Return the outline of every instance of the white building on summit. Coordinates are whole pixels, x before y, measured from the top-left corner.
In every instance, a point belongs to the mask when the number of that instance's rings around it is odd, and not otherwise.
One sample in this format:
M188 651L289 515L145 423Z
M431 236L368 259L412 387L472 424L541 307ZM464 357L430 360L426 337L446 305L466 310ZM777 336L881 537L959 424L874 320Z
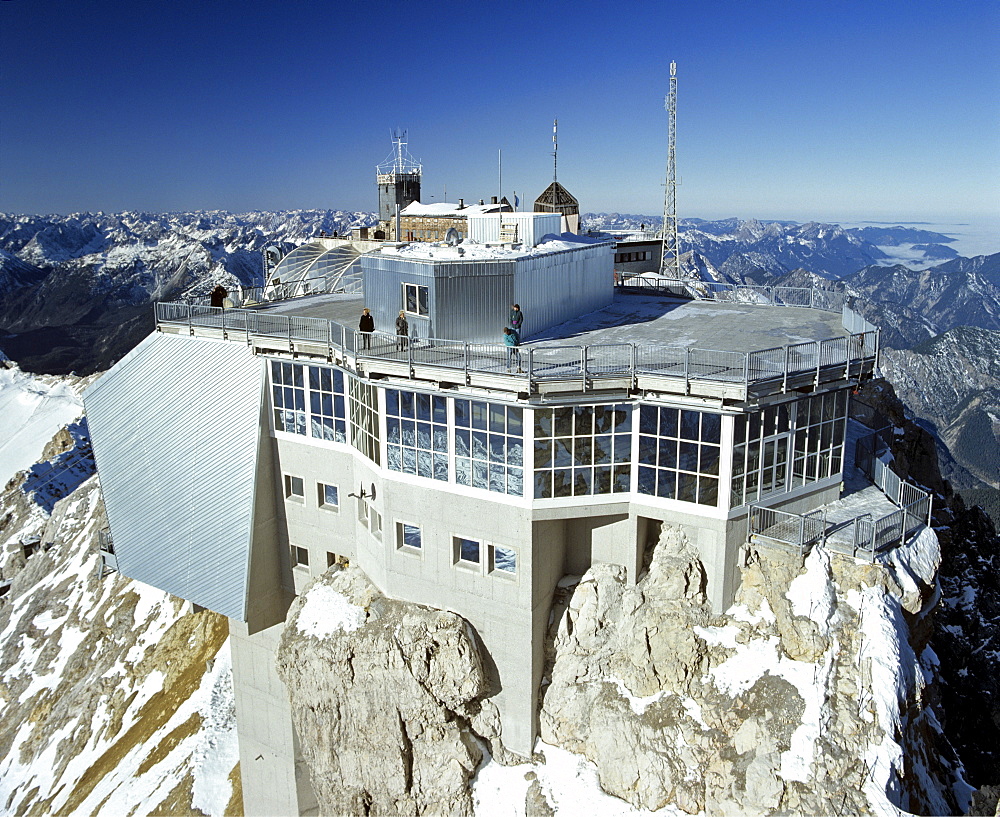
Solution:
M613 290L614 245L554 234L547 221L560 215L503 213L470 218L473 243L388 246L361 256L363 294L329 293L232 310L173 303L157 304L157 329L88 391L85 401L120 571L231 617L244 790L252 809L276 812L306 808L295 778L295 743L288 706L273 670L273 648L290 601L312 578L345 559L357 565L390 597L457 612L472 625L492 665L505 746L528 756L535 741L545 633L556 584L600 561L621 565L632 584L642 570L644 553L664 523L683 528L707 568L707 592L717 612L730 605L738 583L751 510L803 514L840 495L850 391L876 364L878 331L830 293L719 288L730 300L704 300L714 292L677 282L652 293ZM526 316L519 353L522 372L511 371L501 335L515 301ZM375 318L374 333L356 331L363 305ZM402 343L392 324L401 310L412 329ZM267 777L252 762L258 755L269 759Z

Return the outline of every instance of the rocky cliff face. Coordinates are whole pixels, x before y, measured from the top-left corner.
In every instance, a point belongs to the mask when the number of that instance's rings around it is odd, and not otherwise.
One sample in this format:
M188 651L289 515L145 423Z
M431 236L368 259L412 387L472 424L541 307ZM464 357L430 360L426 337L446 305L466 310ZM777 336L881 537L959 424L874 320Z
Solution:
M543 740L584 754L597 764L602 787L638 807L657 809L672 803L689 813L888 813L895 807L919 813L961 812L969 794L957 781L957 762L935 721L933 687L928 683L935 661L922 623L933 600L937 547L930 531L910 551L897 553L886 566L861 564L817 549L806 559L771 549L755 554L745 571L735 607L722 617L711 617L703 594L703 568L680 530L664 528L648 571L635 588L626 587L617 568L597 565L580 581L555 624L551 681L545 693L541 719Z
M893 383L896 394L923 421L933 424L936 437L963 468L945 473L952 483L959 488L979 487L981 482L1000 489L1000 338L1000 332L973 327L959 327L908 350L887 350L882 357L883 374Z
M992 793L981 799L976 813L993 813L997 807L997 794L1000 790L1000 742L1000 589L995 578L1000 574L1000 537L994 524L981 507L968 506L943 477L938 467L934 437L920 425L897 397L889 383L876 381L865 386L860 397L887 416L895 428L892 446L895 466L901 476L930 490L934 496L934 523L941 543L942 561L938 576L942 595L935 612L931 645L939 657L940 692L946 715L943 725L951 743L956 747L964 763L969 782Z
M106 523L96 477L77 480L85 450L72 468L57 468L60 458L70 458L82 438L62 431L46 449L47 467L17 474L0 494L0 812L21 815L118 814L206 814L241 813L226 618L207 612L194 614L185 602L116 574L103 574L96 533ZM42 474L29 494L28 481Z
M480 657L469 627L460 616L384 598L357 568L332 568L295 603L286 625L278 655L278 671L288 689L296 728L322 814L472 814L470 781L484 755L473 728L491 737L498 751L496 710L484 699L490 690Z

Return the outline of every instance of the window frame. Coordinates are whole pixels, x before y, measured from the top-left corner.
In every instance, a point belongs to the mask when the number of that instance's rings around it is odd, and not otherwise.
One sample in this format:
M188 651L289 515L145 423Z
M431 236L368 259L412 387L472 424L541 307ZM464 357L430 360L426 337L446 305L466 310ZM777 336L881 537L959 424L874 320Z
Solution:
M511 581L515 581L519 574L517 567L519 559L519 554L518 549L508 545L502 545L494 543L488 543L488 573L492 576L497 576ZM505 551L509 551L514 557L514 570L509 570L497 566L496 553L497 549Z
M452 535L452 554L453 566L464 570L482 574L484 567L484 548L489 546L484 540L467 536ZM475 544L477 548L477 561L472 561L462 557L462 543L464 542Z
M305 478L287 473L283 473L284 500L291 501L301 504L305 504ZM301 492L294 492L296 480L301 488Z
M318 507L322 510L328 511L334 513L339 513L340 509L339 492L339 486L327 483L317 481L317 495ZM327 503L325 488L332 488L336 493L336 503Z
M429 317L429 285L425 284L419 284L408 282L402 282L402 309L405 313L419 317ZM413 302L416 309L410 309L409 289L413 291ZM420 297L422 289L424 297L422 304Z
M423 547L423 533L422 526L416 524L405 520L396 520L396 544L397 550L414 555L422 555L424 550ZM405 541L406 528L416 529L419 542L416 546Z

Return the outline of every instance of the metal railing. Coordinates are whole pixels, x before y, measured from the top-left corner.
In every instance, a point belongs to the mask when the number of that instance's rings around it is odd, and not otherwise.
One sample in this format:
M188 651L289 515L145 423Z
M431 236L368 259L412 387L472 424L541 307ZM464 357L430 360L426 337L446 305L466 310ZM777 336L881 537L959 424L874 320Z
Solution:
M868 332L861 335L744 352L673 346L648 346L628 343L581 345L536 345L519 347L521 375L533 381L579 379L591 381L614 377L633 379L643 375L682 379L686 390L700 381L748 386L770 381L788 389L789 379L807 376L817 384L826 370L833 380L849 376L851 367L875 361L876 333ZM157 324L187 326L192 335L196 327L218 330L227 338L249 341L252 336L282 340L291 351L297 342L321 345L329 357L351 353L360 360L371 359L406 361L411 367L416 364L462 369L467 372L495 373L506 370L506 348L501 344L478 344L438 338L409 338L403 344L396 335L376 332L366 335L333 321L250 310L228 309L171 302L156 303Z
M748 536L763 538L773 543L793 548L801 554L811 546L822 541L826 535L827 525L825 511L821 510L802 515L751 504L748 515Z
M873 562L880 551L903 544L919 528L931 525L933 506L932 495L899 477L881 457L890 451L881 430L858 438L855 448L855 466L896 506L897 510L876 519L868 512L836 525L840 538L848 542L853 556L861 555ZM823 509L802 515L751 504L748 514L748 537L795 548L801 553L815 544L834 545L830 537L832 532Z

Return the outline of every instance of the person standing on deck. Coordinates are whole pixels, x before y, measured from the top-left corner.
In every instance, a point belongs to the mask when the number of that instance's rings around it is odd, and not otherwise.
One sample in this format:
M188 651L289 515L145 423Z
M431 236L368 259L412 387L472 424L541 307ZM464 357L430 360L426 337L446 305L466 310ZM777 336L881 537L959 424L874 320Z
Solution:
M518 348L520 341L517 331L509 327L504 327L504 343L507 348L507 370L509 373L516 362L518 372L522 373L520 352Z
M397 338L397 351L405 351L407 348L409 331L408 322L405 315L405 312L401 310L395 322Z
M519 339L523 333L524 321L524 315L520 308L519 304L513 303L511 309L508 324L517 334Z
M359 330L362 334L362 349L370 349L371 339L371 334L375 328L373 319L368 308L364 308L359 321Z

